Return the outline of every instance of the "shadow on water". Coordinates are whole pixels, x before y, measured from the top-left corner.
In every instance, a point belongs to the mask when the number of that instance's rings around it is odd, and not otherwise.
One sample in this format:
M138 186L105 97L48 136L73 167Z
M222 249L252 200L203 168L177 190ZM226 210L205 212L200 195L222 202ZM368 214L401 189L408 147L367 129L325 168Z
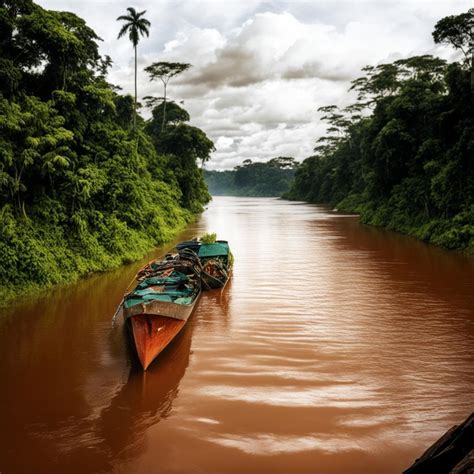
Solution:
M161 256L172 248L176 242L194 236L196 231L193 225L171 243L146 255L142 261L127 265L117 270L83 279L77 284L57 287L40 296L0 309L0 339L2 347L0 404L1 410L0 445L0 472L30 472L33 465L35 472L92 472L109 471L111 460L125 458L132 450L136 453L144 449L146 429L169 415L173 401L178 393L178 385L188 366L194 321L193 317L160 358L147 373L143 373L135 354L127 343L128 336L122 323L111 331L111 317L122 297L124 290L140 267L149 260Z
M97 422L95 428L97 439L102 440L97 447L101 454L106 453L109 463L109 467L118 463L123 463L138 455L146 449L146 433L148 429L171 415L174 401L179 395L179 384L187 369L191 352L191 345L194 323L192 319L171 344L150 367L146 372L142 371L138 362L131 367L127 381L111 400L110 405L103 409Z
M360 224L358 216L352 215L343 215L332 212L323 207L314 205L315 209L324 211L326 215L307 222L306 226L313 235L324 235L333 236L336 230L337 239L331 238L327 245L339 251L340 256L349 262L357 259L364 262L369 272L376 265L377 271L385 273L387 281L415 288L418 283L420 292L429 293L434 298L449 298L449 304L456 303L463 307L467 306L471 307L474 303L474 294L471 290L473 284L474 266L474 258L467 257L460 252L455 252L427 244L413 237L374 226Z
M50 384L34 389L28 405L22 414L17 405L9 417L2 419L2 444L4 452L0 464L3 472L29 472L30 465L35 465L35 472L109 472L116 463L123 463L147 450L146 438L148 429L170 416L174 402L179 393L179 384L189 364L194 323L192 318L182 331L147 372L143 372L138 362L133 360L127 369L122 365L121 370L128 370L125 382L120 385L120 374L114 371L115 377L104 375L110 383L100 384L98 379L102 375L96 374L97 380L83 380L84 387L101 399L95 408L93 401L86 400L74 383L66 378L54 388ZM111 333L111 348L120 340L123 347L124 330L122 326ZM3 408L11 401L7 390L0 397ZM61 407L61 398L69 400L66 406ZM24 385L28 384L28 374L21 375L25 376ZM100 403L109 403L105 407Z

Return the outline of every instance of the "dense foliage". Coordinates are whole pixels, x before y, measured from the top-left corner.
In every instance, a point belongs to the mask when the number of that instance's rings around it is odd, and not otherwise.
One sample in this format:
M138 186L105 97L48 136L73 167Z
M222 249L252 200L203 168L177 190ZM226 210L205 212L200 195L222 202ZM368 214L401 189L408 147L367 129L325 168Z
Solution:
M215 149L213 143L201 129L185 124L189 119L189 114L183 109L172 102L168 103L164 102L154 108L152 118L147 124L145 130L149 133L156 148L163 156L163 163L166 169L171 173L173 181L179 188L181 192L180 202L182 206L194 212L202 211L202 204L211 200L203 175L202 169L197 166L198 161L201 165L210 159L210 153ZM166 105L169 113L164 114ZM164 130L162 128L164 119Z
M359 93L357 102L341 111L335 106L322 107L323 118L329 122L328 135L319 140L315 149L315 155L305 160L296 173L292 188L284 197L313 202L329 203L340 209L360 213L362 222L387 227L448 248L474 251L474 115L470 55L470 29L473 23L473 11L466 14L445 18L436 25L433 35L435 41L448 43L461 50L465 55L463 62L447 64L444 60L430 56L419 56L363 69L366 75L354 81L351 87Z
M153 128L153 118L148 125L139 115L136 128L133 127L134 101L132 97L119 95L116 88L107 82L107 70L111 63L110 57L101 58L98 52L98 37L82 19L71 13L45 10L29 0L0 1L0 303L16 293L69 281L89 272L105 270L140 257L150 248L171 238L176 231L184 226L209 198L197 160L205 160L213 145L202 131L172 120L161 134L147 132L149 127Z
M288 191L296 169L297 165L293 158L284 157L272 158L267 162L253 162L250 160L245 160L240 166L236 166L233 170L221 171L205 171L204 176L210 192L213 195L254 196L259 196L274 197L279 196Z

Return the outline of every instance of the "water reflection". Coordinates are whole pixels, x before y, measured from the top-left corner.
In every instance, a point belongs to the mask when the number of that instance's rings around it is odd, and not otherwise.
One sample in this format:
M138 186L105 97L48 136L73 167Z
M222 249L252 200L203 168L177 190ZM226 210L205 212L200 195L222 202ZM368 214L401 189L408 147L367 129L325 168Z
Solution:
M131 458L135 457L147 449L146 438L146 433L149 427L157 424L161 420L170 416L172 412L173 402L179 393L179 384L187 369L189 361L193 328L193 321L191 320L168 348L160 356L158 363L152 364L147 372L143 372L138 363L134 364L130 371L127 382L112 399L110 405L102 411L98 420L96 429L98 438L103 440L99 448L106 452L108 457L113 464L125 462Z
M8 410L7 416L2 416L2 446L11 447L3 453L0 465L5 472L29 472L28 466L35 465L35 472L51 472L110 472L113 466L136 456L147 449L146 430L171 414L173 402L179 392L179 384L189 364L193 327L192 319L171 345L164 352L158 363L145 373L139 367L138 361L107 374L89 373L81 380L81 391L73 380L66 376L53 385L49 374L49 384L37 384L33 392L29 392L29 406L19 408L14 396L26 397L27 383L33 383L30 372L23 375L25 380L21 385L16 381L16 394L4 389L0 400L4 408L15 407L16 411ZM123 346L125 336L122 328L109 333L120 342L122 349L120 356L124 356ZM116 342L109 339L112 352L104 359L110 359L116 349ZM124 382L123 370L129 370ZM18 456L23 451L26 457ZM75 376L72 369L69 376ZM20 386L24 392L19 391Z

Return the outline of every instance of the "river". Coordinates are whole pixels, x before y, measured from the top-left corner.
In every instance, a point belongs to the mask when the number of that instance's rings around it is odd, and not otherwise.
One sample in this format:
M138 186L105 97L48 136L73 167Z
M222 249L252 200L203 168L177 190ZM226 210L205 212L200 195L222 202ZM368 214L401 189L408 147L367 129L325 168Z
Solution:
M224 292L205 293L183 331L143 374L132 351L127 347L123 323L111 328L111 317L129 281L143 262L138 262L109 273L95 276L0 310L0 474L112 472L123 473L399 473L448 428L464 419L474 408L474 260L424 244L408 237L359 224L357 217L336 213L320 206L271 199L217 197L197 222L189 227L178 240L213 230L229 241L235 257L235 272ZM170 244L146 257L162 256Z

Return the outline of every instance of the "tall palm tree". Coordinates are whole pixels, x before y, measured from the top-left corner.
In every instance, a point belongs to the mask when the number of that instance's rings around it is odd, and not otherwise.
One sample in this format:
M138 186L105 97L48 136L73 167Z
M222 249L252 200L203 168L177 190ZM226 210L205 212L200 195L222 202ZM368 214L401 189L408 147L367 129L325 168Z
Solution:
M134 109L134 115L133 126L136 127L137 103L137 46L141 35L142 36L149 36L149 32L150 22L142 16L146 13L146 10L138 12L132 7L127 8L128 14L117 17L117 21L125 21L117 37L120 38L128 32L130 41L131 41L134 47L135 57L135 86Z

